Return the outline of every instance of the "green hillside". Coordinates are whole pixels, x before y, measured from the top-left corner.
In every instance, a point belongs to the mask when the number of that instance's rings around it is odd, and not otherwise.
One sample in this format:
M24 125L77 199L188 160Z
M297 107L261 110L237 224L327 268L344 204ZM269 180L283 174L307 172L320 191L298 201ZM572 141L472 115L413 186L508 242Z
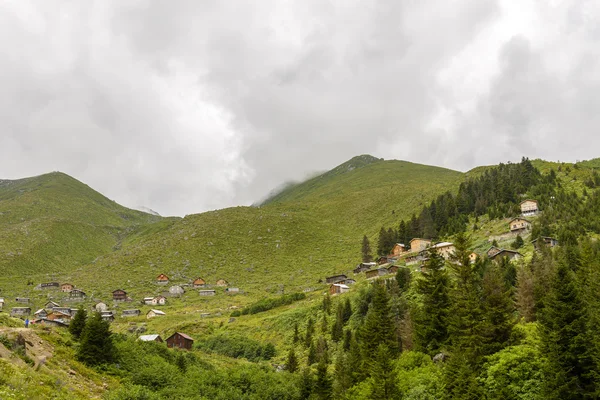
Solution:
M80 182L65 174L56 172L35 177L16 180L0 180L0 265L6 275L64 271L89 263L98 256L109 253L120 246L123 239L136 233L141 227L163 222L162 218L125 208L112 201Z

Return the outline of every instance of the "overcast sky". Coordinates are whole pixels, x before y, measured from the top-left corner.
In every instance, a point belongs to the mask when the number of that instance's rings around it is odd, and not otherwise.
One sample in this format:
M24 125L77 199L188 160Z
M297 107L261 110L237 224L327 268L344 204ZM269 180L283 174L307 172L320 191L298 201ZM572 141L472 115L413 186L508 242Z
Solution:
M66 172L120 203L130 207L147 206L164 215L183 215L236 205L249 205L285 181L301 179L311 172L330 169L359 153L436 165L464 171L479 165L519 159L523 156L571 162L600 156L600 6L597 1L506 0L406 1L311 0L45 1L5 0L0 3L0 178L18 178L57 170Z

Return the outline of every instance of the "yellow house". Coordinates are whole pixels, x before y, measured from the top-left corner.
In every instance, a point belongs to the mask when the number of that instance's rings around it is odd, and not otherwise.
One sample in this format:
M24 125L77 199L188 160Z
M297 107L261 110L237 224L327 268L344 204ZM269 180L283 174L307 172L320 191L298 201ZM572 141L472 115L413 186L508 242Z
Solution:
M528 220L521 218L516 218L512 219L509 223L509 228L511 232L518 232L530 229L531 225L531 224Z
M431 240L419 238L413 238L409 243L411 252L419 252L431 246Z

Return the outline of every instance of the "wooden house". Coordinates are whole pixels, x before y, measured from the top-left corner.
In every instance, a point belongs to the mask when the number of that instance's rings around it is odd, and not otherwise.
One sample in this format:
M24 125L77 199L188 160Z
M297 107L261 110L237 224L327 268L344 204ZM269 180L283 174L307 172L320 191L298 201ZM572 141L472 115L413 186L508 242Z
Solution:
M227 288L226 287L225 292L232 294L241 292L239 288L235 288L231 287L233 288Z
M194 339L183 333L177 332L166 339L167 347L172 348L178 348L182 349L191 350L193 345Z
M168 284L169 283L169 279L166 275L161 273L156 279L157 284L164 285Z
M530 216L535 215L539 213L539 209L537 200L533 200L529 199L520 203L521 212L522 216Z
M71 313L69 312L65 312L53 310L49 313L48 313L46 318L49 320L59 320L65 322L70 321L72 317Z
M163 340L159 334L150 334L148 335L141 335L138 339L138 340L146 342L154 342L163 343Z
M500 253L501 249L495 246L491 246L487 251L486 253L489 259L493 258L499 251Z
M216 293L216 291L214 290L199 290L198 292L200 296L214 296Z
M169 294L172 296L180 296L184 294L185 293L185 289L182 286L176 285L169 287Z
M371 262L367 263L362 263L358 264L356 268L353 270L354 274L357 274L368 270L377 265L375 262Z
M35 325L36 324L48 326L60 327L64 328L69 326L67 323L59 319L51 320L47 318L39 318L34 321Z
M523 232L530 229L531 225L531 222L525 219L517 217L518 218L514 218L509 222L509 226L510 232L517 233Z
M97 312L100 312L107 311L108 307L106 303L102 302L98 302L93 306L93 310Z
M377 277L386 275L388 273L388 269L385 267L380 267L375 269L367 271L366 274L366 278L369 279L375 278Z
M351 285L357 282L354 279L348 278L344 280L337 283L348 285Z
M67 293L68 293L74 289L74 285L73 285L69 283L63 283L61 286L61 291Z
M451 257L455 252L455 247L453 243L447 242L442 242L435 244L433 247L439 255L441 255L445 260L449 260Z
M343 293L348 292L350 288L347 285L334 283L335 284L331 284L329 288L329 293L330 295L334 295Z
M69 292L69 298L72 299L85 299L86 295L82 290L78 289L74 289Z
M146 314L146 318L149 319L159 316L163 316L166 315L165 312L158 310L152 309Z
M398 272L399 266L395 265L392 265L387 268L389 274L394 274Z
M380 265L385 264L389 262L387 256L382 256L377 259L377 265Z
M27 304L31 303L30 302L30 298L24 297L18 297L14 300L18 303Z
M400 243L396 243L392 249L391 254L393 256L399 256L408 251L407 247L404 244Z
M420 238L414 238L409 242L410 248L410 252L419 252L426 249L431 246L431 240Z
M166 303L166 299L164 296L158 295L160 296L152 297L148 297L144 298L143 303L146 305L165 305Z
M126 301L127 299L127 294L125 291L121 289L117 289L112 292L112 297L114 301Z
M61 285L57 282L45 282L47 283L42 283L38 285L39 289L58 289L60 286Z
M502 258L506 257L510 260L517 260L523 258L523 255L517 251L505 249L501 249L500 251L490 258L490 259L494 260L498 260Z
M127 310L123 310L122 315L122 317L136 317L140 315L141 314L141 310L137 309L129 309Z
M11 310L10 315L13 316L27 316L31 314L31 308L29 307L13 307Z
M203 279L199 277L193 281L193 287L196 288L201 287L205 287L206 285L206 281Z
M53 301L48 301L44 306L45 309L52 309L56 307L60 307L61 306L57 303Z
M326 283L330 284L337 283L346 279L347 279L347 277L346 275L340 274L341 275L337 275L326 277L325 279Z
M102 320L109 322L113 322L115 318L114 316L114 312L112 311L102 311L100 313Z
M227 281L223 279L219 279L218 281L217 279L216 285L219 286L228 286L228 282Z
M60 312L62 313L71 314L71 308L69 307L63 307L57 306L59 307L52 307L51 310L54 311Z
M42 309L37 310L34 314L35 317L38 318L46 318L48 314L47 314L46 310L42 308Z
M537 249L539 246L554 247L558 245L558 240L554 238L550 237L541 237L532 241L532 243Z

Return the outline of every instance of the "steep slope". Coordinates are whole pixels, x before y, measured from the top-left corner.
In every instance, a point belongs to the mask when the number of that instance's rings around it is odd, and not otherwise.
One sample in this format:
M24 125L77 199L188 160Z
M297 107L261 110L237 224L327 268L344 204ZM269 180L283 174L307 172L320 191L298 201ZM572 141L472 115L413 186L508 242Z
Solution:
M354 158L321 175L289 188L266 200L262 205L268 207L276 204L298 210L308 210L314 215L337 226L348 226L353 230L371 234L382 225L396 222L402 217L409 217L414 212L419 211L423 204L447 190L454 190L464 178L464 173L443 168L395 160L384 161L368 155L363 155Z
M68 270L74 266L88 263L98 256L113 251L127 235L133 234L139 227L161 222L161 218L141 212L128 209L108 199L79 181L63 173L57 172L18 180L0 180L0 265L6 275L40 272L48 273Z

